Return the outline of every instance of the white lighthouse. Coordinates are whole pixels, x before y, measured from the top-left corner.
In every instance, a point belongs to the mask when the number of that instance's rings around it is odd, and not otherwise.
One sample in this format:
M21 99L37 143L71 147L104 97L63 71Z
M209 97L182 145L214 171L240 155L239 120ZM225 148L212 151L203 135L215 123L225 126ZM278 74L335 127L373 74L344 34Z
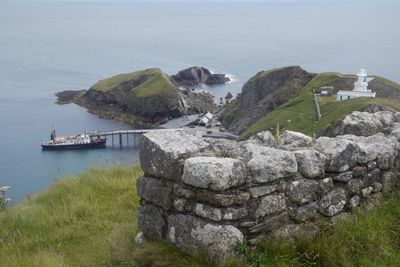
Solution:
M354 88L352 91L342 90L338 91L336 98L336 100L340 101L350 99L356 98L363 97L375 98L376 94L376 93L368 89L368 83L374 79L370 77L368 77L367 72L365 69L360 69L357 73L357 79L354 83Z

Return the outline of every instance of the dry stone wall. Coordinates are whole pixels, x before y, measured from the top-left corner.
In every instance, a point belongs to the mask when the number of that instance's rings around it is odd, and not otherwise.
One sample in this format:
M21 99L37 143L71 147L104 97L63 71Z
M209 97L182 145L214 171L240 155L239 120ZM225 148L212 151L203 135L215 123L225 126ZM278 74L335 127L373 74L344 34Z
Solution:
M400 116L396 113L383 111L378 113L354 112L343 120L344 135L314 139L299 133L287 131L282 134L278 143L269 131L262 132L243 142L199 138L183 130L165 131L153 131L143 136L140 145L140 161L145 174L137 180L138 193L141 199L138 215L138 226L146 239L166 239L184 251L204 250L221 260L234 253L234 247L245 240L255 242L266 235L290 236L304 230L311 233L317 230L314 222L318 217L334 221L362 203L377 196L383 192L390 192L396 189L399 181L398 176L400 128Z

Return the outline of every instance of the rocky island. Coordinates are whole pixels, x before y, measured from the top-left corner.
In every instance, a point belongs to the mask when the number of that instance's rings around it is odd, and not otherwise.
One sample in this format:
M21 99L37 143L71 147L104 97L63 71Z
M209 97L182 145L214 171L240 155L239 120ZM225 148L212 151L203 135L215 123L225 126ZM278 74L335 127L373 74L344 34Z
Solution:
M224 84L230 81L230 78L223 74L213 74L207 69L203 67L194 66L180 71L175 75L171 77L178 85L183 86L193 86L202 83L209 85L213 85Z
M180 72L172 78L163 72L158 68L152 68L124 74L117 75L97 82L88 90L70 91L70 90L57 93L58 101L59 104L75 103L88 109L88 111L103 118L118 120L124 122L147 127L155 126L164 123L168 120L186 115L197 114L213 110L214 104L212 95L208 93L201 93L179 88L178 86L184 84L189 84L188 80L192 80L192 85L205 82L210 83L218 83L221 79L230 80L222 75L213 76L208 70L204 68L193 67ZM191 73L194 75L187 75Z

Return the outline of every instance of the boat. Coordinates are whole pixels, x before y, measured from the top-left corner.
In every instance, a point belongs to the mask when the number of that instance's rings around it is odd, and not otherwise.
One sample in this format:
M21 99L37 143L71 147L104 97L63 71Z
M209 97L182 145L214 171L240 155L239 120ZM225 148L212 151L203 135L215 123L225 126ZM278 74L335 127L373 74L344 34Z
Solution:
M73 136L63 136L57 137L54 129L50 135L50 141L43 142L41 145L43 150L51 150L72 149L95 148L101 148L106 146L106 139L104 136L103 138L98 135L90 135L85 133Z

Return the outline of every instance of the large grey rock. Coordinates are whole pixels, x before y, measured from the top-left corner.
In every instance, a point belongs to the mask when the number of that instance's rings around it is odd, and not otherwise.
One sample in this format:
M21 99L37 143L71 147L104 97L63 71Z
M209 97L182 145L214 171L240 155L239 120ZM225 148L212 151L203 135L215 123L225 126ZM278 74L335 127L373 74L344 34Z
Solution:
M275 194L273 195L269 195L261 198L260 204L259 205L257 209L255 210L254 215L256 218L275 213L282 211L286 209L286 202L285 195L283 194Z
M385 110L383 111L379 111L372 114L373 116L381 122L384 127L391 127L395 121L395 117L393 112L391 111Z
M171 209L172 205L173 191L173 183L169 181L165 180L147 177L139 177L137 181L137 187L138 195L145 200L153 202L157 205L162 207L167 210Z
M194 252L203 250L219 261L225 261L229 256L233 256L235 247L243 241L243 235L236 227L229 225L219 225L206 222L193 216L180 214L182 215L170 215L168 218L168 230L167 237L169 241L173 243L182 250L188 252Z
M166 228L166 223L161 213L160 209L153 205L146 205L142 206L139 206L138 211L138 227L143 233L146 238L153 239L162 239L164 235Z
M182 178L182 182L195 187L220 191L224 190L244 184L246 180L246 172L244 164L240 160L228 158L206 157L194 157L186 160L184 166L184 172Z
M295 132L286 130L281 134L280 139L281 145L282 145L289 148L308 147L312 145L314 141L313 138L298 132Z
M302 179L303 180L298 180L290 182L287 188L287 192L286 194L291 201L297 204L301 205L315 200L319 189L319 184L318 182L314 180Z
M276 147L277 145L277 143L274 136L273 136L271 132L267 131L262 131L251 137L247 142L261 145L269 147Z
M298 168L296 159L293 153L289 151L285 151L267 147L260 146L252 144L245 144L246 153L246 157L250 160L247 163L248 170L249 170L255 182L261 183L273 181L281 178L293 176L296 173Z
M346 204L347 199L346 198L346 193L344 189L343 188L339 188L330 192L321 199L320 204L320 212L325 215L331 217L337 214L342 211Z
M353 113L346 116L342 123L342 130L341 134L350 134L360 136L369 136L377 133L381 131L384 126L379 118L371 113L365 112L354 111Z
M141 166L145 173L158 177L161 177L173 180L179 179L181 177L183 169L183 160L192 156L204 150L209 145L199 138L184 131L176 130L165 130L159 131L155 130L143 135L140 141L140 147L139 154Z
M297 150L299 151L294 151L294 154L296 158L298 165L299 172L305 177L308 178L323 177L325 172L326 158L326 156L314 150Z
M357 158L359 149L357 145L354 141L338 138L320 137L316 141L315 149L328 157L328 165L327 170L333 172L344 172L351 168L355 165Z
M365 164L376 160L379 168L383 169L387 169L393 166L394 161L398 154L399 142L394 138L386 137L383 133L379 133L367 137L359 136L361 137L349 136L342 136L339 138L350 139L356 141L359 148L359 152L357 156L357 162L361 164Z

